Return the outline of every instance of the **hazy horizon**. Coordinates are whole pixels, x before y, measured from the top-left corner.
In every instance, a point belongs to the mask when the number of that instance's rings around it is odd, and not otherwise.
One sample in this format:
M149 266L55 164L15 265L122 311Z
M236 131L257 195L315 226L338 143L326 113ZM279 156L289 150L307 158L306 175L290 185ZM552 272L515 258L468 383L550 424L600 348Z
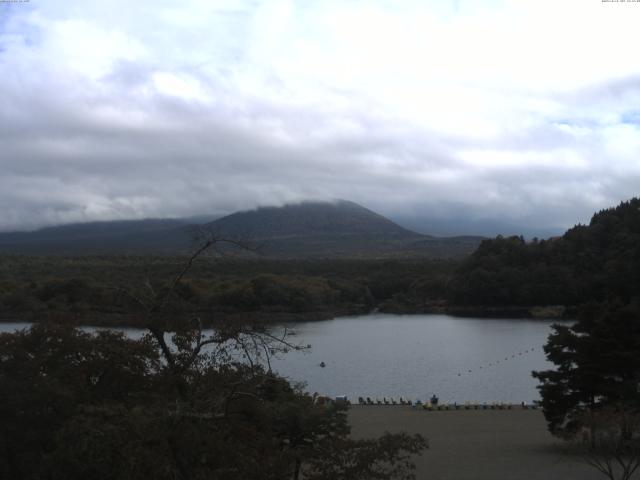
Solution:
M534 237L545 238L560 235L567 229L553 228L532 228L512 224L498 220L469 220L461 221L455 218L443 218L423 216L409 216L400 214L386 217L400 226L418 233L439 237L448 237L469 235L474 236L521 235L529 239ZM62 223L43 225L29 229L24 229L0 231L0 233L11 233L34 232L42 229L78 225L88 225L96 223L111 222L176 221L182 222L186 225L211 222L231 214L248 212L263 208L277 208L285 205L261 205L253 208L226 213L210 214L204 213L181 217L156 217L126 218L107 220L90 220L78 222ZM289 206L310 203L324 203L351 202L345 199L334 199L330 200L302 200L285 204ZM367 208L365 204L359 206Z

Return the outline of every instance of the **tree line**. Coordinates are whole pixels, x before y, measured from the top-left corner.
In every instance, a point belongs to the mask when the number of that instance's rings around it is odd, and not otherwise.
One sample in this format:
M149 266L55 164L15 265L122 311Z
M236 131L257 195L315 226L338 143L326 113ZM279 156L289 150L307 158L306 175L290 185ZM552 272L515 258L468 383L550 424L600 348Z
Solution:
M604 301L614 296L627 304L640 293L640 199L634 198L614 208L603 210L595 214L588 225L578 225L570 229L561 237L542 240L525 241L522 237L500 237L483 241L475 252L461 263L448 285L448 301L457 305L558 305L577 306L593 300Z
M189 308L205 320L221 314L242 314L253 313L267 319L280 313L295 314L297 318L327 318L337 314L370 312L374 307L387 311L401 311L407 308L417 311L430 305L442 303L448 281L457 263L449 260L367 260L363 259L291 260L203 258L192 268L189 276L173 292L170 304L182 309ZM5 256L0 260L0 316L7 318L24 318L36 320L49 316L72 314L81 321L107 325L111 322L132 324L136 305L115 286L125 286L137 295L149 288L161 289L184 259L179 257L138 257L116 256L86 257L41 257Z

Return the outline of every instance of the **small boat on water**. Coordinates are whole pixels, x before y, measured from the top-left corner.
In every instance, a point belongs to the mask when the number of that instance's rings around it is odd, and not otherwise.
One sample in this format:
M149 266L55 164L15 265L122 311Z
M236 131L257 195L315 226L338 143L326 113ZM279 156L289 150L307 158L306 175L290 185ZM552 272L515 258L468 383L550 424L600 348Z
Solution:
M323 361L318 365L323 368L326 366L326 365L324 361Z

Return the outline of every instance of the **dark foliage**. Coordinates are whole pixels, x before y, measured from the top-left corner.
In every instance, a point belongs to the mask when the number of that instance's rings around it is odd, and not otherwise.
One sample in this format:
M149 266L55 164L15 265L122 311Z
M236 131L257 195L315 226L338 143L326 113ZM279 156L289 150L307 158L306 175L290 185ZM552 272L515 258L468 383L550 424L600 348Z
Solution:
M287 260L202 258L193 266L189 276L172 292L171 305L198 314L206 324L213 315L257 312L264 318L282 313L294 314L299 318L319 313L320 318L337 314L367 312L376 307L389 311L419 310L442 303L450 273L456 264L451 261L421 260ZM84 257L42 257L0 256L0 317L39 320L44 316L73 315L79 322L107 325L115 323L137 325L137 305L117 287L124 287L136 295L161 290L184 261L185 257L140 257L118 256Z
M542 398L542 405L551 433L563 436L572 436L584 426L585 414L608 407L621 405L630 411L637 411L640 407L640 303L635 302L625 305L617 303L603 304L591 304L583 307L578 322L571 327L556 325L545 347L547 358L555 365L555 369L532 374L541 381L539 388Z
M225 480L303 478L319 480L365 478L414 479L411 455L420 453L427 445L422 436L388 435L376 440L351 440L346 415L347 405L317 403L315 399L270 371L269 356L302 347L289 343L286 330L278 335L259 325L221 320L206 334L199 318L191 316L196 289L185 279L194 262L206 249L223 240L209 239L183 264L171 281L153 284L147 277L144 291L133 292L123 286L115 289L129 304L148 333L136 341L110 331L83 332L65 323L42 322L25 331L0 335L0 477L16 480L57 479L153 479L162 480L221 479ZM94 288L80 280L68 280L41 287L29 285L40 302L64 296L65 303L73 305L89 296ZM253 278L252 287L263 302L275 302L283 294L270 277Z
M458 305L579 305L592 300L603 301L610 297L616 297L627 303L640 292L640 199L635 198L616 207L596 213L588 226L579 225L567 231L562 237L528 242L521 237L498 238L483 241L476 252L463 262L450 283L449 300Z
M150 337L135 342L113 332L85 333L66 325L42 323L27 331L0 335L0 478L23 479L245 479L252 478L271 479L296 478L293 472L305 472L305 478L325 479L382 478L413 478L409 456L420 452L426 445L420 436L388 435L378 440L356 441L350 439L345 406L316 405L313 398L292 387L284 380L255 365L230 362L222 350L239 346L218 344L215 353L200 354L195 362L188 362L189 355L176 354L177 362L173 367L162 361Z

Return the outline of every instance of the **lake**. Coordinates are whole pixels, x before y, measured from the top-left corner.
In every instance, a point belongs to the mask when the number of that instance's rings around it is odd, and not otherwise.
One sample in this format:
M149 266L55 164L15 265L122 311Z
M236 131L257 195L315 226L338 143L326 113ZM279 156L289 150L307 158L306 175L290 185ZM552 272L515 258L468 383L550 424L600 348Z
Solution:
M407 315L372 314L362 316L337 318L332 320L287 324L286 328L295 330L294 342L303 345L312 344L311 351L291 352L272 362L274 370L294 381L306 381L308 390L332 396L347 395L354 401L359 396L420 398L424 400L435 393L443 402L531 402L539 397L531 371L553 368L545 359L542 348L550 332L550 325L556 321L521 319L481 319L453 317L445 315ZM0 323L0 331L8 331L29 326L23 323ZM139 330L125 329L131 337L140 335Z

